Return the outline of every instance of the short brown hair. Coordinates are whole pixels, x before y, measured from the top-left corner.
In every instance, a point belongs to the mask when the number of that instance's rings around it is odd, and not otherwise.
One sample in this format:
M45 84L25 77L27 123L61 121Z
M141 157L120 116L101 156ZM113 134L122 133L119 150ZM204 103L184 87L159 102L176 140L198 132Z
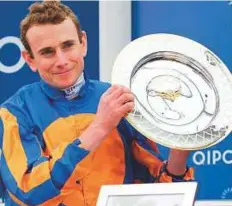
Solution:
M52 24L57 24L61 23L68 18L70 18L76 26L80 42L82 37L82 32L81 28L80 23L77 16L74 13L69 7L63 4L58 1L45 1L43 2L37 2L32 4L29 8L29 14L21 21L20 28L21 40L25 48L29 53L33 58L33 56L32 51L30 46L26 37L27 32L31 27L35 25Z

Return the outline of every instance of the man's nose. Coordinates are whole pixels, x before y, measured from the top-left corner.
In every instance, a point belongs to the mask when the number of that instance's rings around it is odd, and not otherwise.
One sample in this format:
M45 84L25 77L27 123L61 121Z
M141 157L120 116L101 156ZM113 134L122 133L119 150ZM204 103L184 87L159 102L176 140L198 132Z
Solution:
M63 51L59 50L57 50L56 53L57 58L57 62L56 62L58 67L59 65L61 67L67 65L68 63L66 55Z

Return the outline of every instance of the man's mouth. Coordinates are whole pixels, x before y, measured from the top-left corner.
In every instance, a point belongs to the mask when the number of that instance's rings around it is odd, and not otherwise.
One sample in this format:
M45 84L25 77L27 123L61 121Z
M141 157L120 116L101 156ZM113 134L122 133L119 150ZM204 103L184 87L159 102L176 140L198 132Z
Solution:
M72 71L72 69L68 69L70 70L60 71L53 74L57 75L63 75L68 73Z

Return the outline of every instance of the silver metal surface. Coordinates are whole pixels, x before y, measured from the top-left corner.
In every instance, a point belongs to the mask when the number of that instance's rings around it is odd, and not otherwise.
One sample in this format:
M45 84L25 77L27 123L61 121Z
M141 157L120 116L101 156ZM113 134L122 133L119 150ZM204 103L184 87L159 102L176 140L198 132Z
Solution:
M121 84L131 89L136 98L134 110L127 117L128 121L143 134L152 140L170 148L176 148L186 150L193 150L205 148L214 145L226 137L231 132L232 110L232 77L230 71L220 59L211 51L202 45L185 37L169 34L152 34L135 40L126 46L119 54L115 62L112 73L112 84Z

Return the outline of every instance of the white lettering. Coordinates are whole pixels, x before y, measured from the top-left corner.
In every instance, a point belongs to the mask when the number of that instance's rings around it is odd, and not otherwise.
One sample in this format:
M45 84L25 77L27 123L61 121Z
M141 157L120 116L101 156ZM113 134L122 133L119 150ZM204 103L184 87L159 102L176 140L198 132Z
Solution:
M209 150L205 151L198 151L194 152L193 157L192 155L192 159L194 163L194 164L199 165L215 165L220 162L222 162L225 164L232 164L232 150L227 150L223 151L217 150Z
M218 150L213 150L212 153L212 164L214 165L219 161L221 160L221 156L222 156L220 151Z
M232 164L232 150L226 150L223 154L223 159L222 157L223 161L224 162L227 164ZM227 155L229 155L230 154L229 158Z
M205 156L203 152L202 151L198 151L194 153L193 156L193 162L197 165L203 165L205 161Z

